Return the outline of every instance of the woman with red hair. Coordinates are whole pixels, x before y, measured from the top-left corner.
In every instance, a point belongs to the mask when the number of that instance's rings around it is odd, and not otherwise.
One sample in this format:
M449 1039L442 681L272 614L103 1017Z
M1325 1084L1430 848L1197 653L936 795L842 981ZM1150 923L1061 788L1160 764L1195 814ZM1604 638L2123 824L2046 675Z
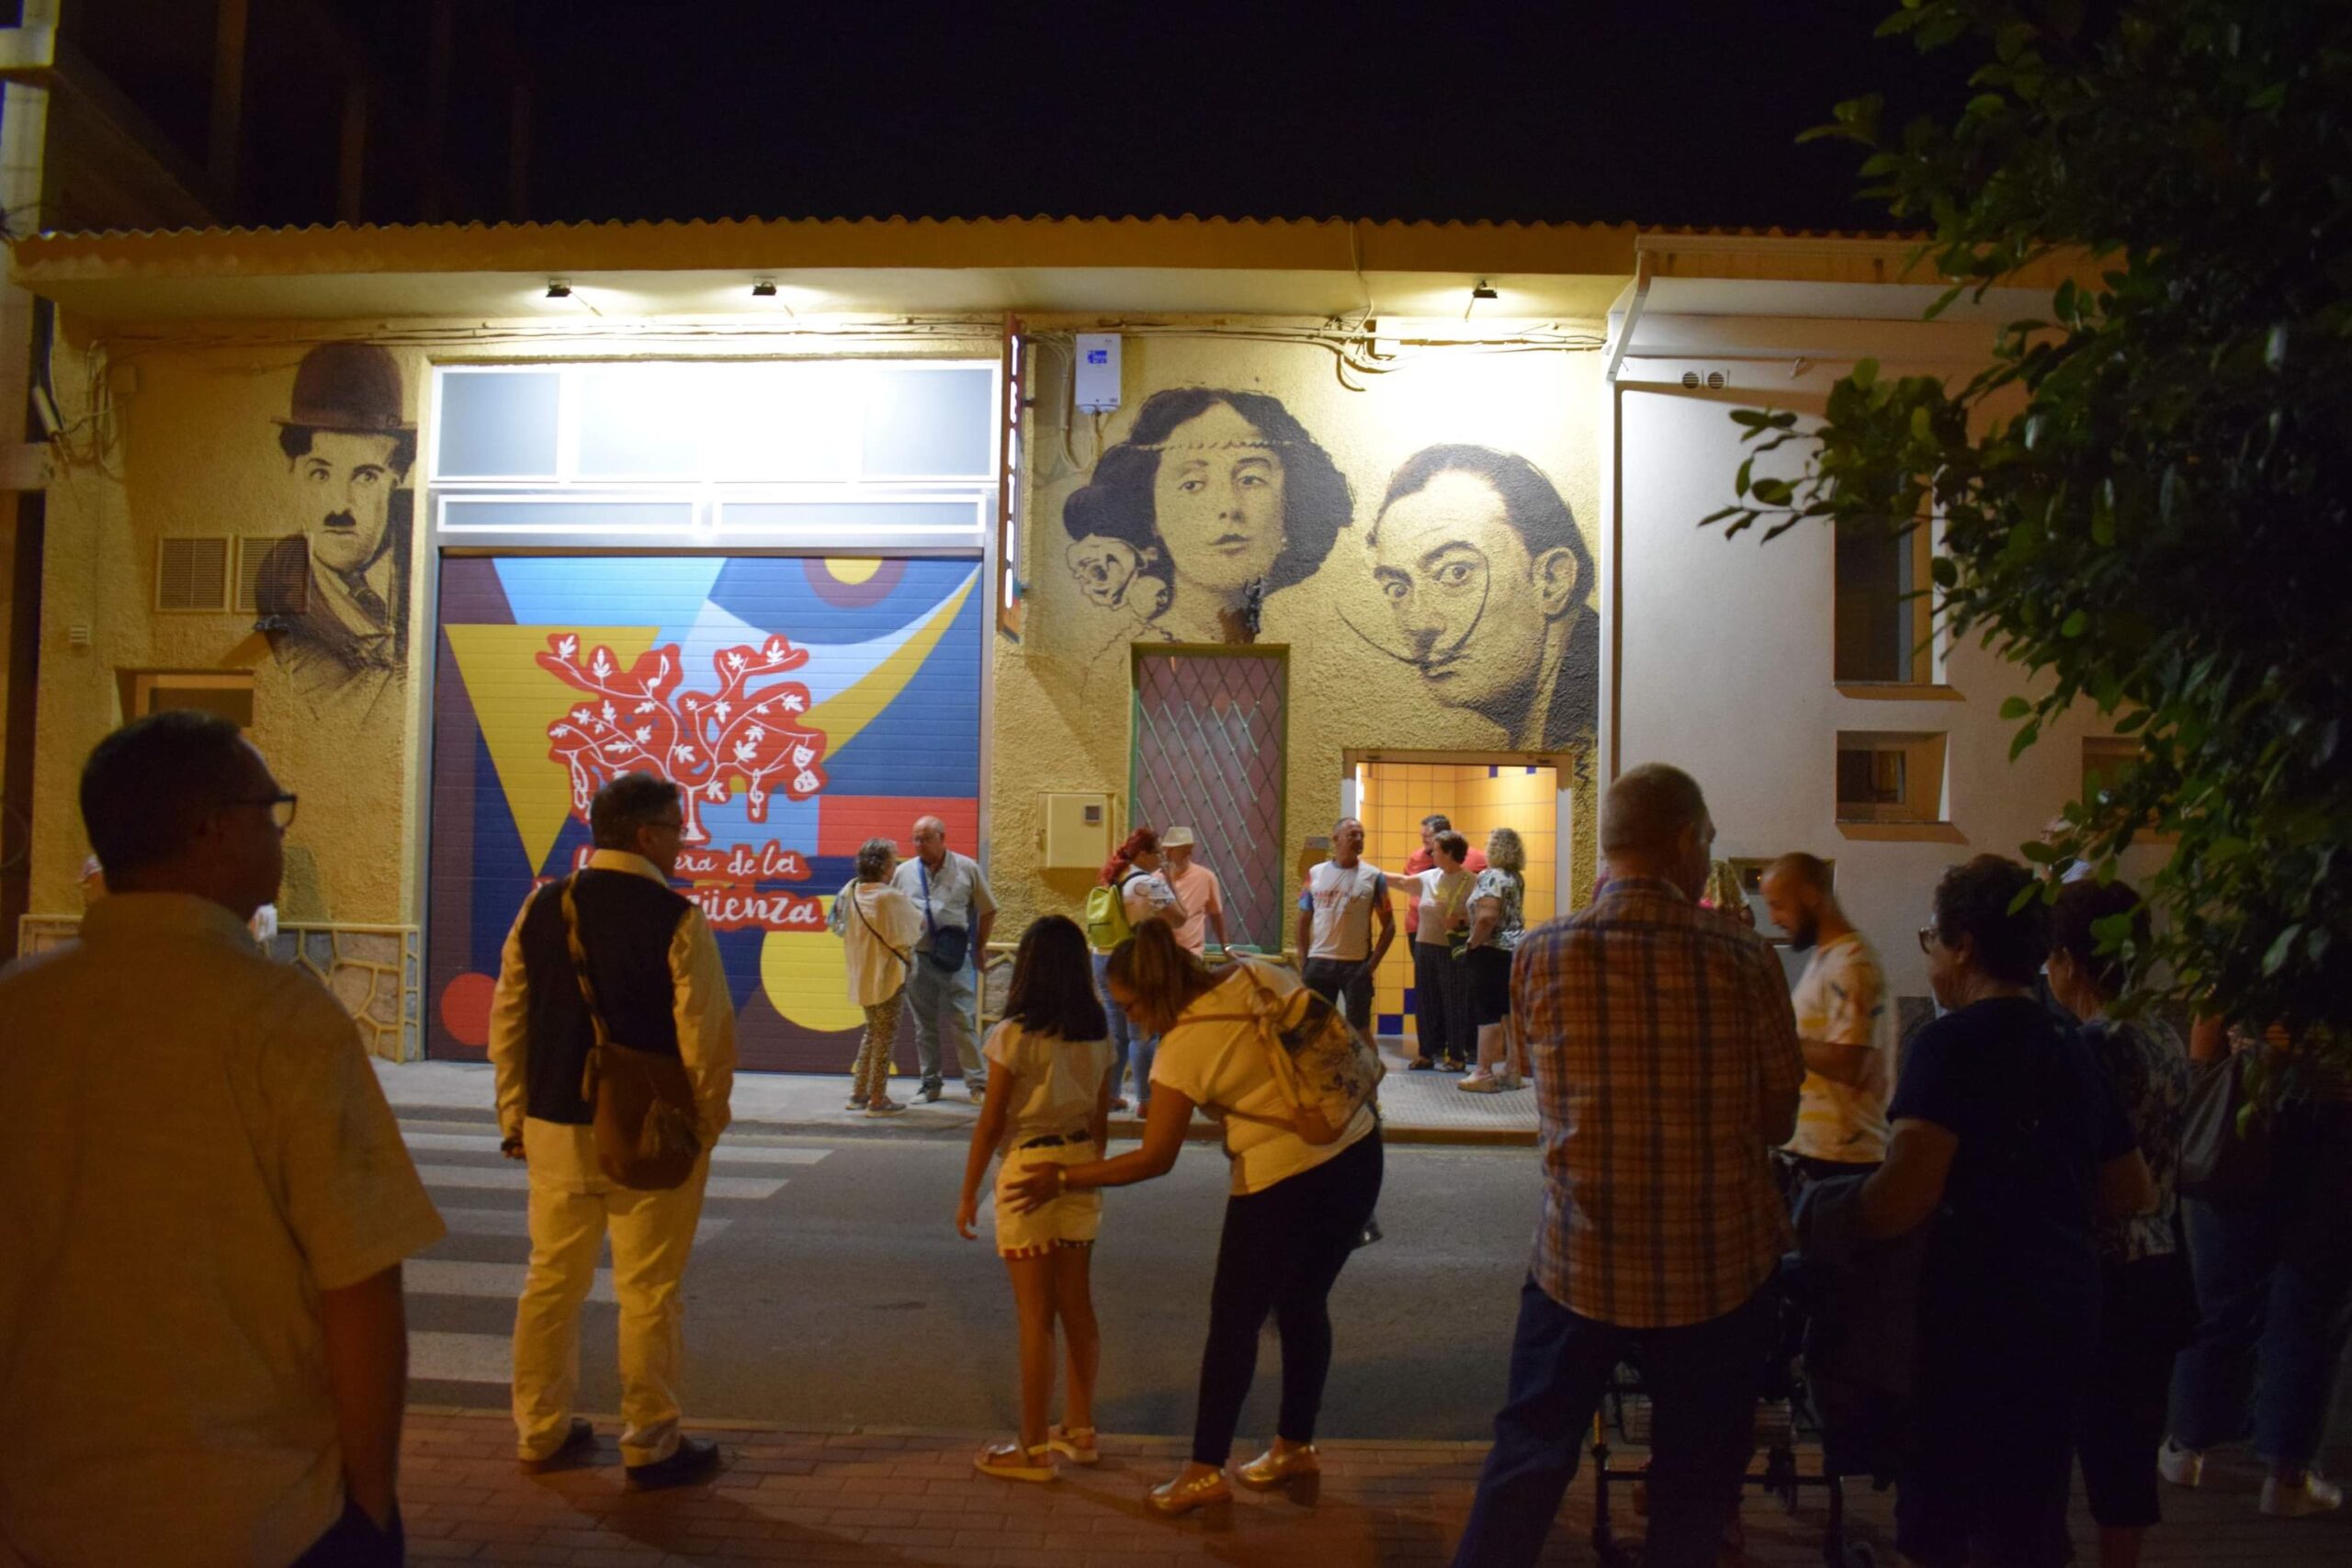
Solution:
M1091 922L1089 933L1096 988L1105 1007L1114 1052L1111 1110L1125 1111L1125 1081L1131 1055L1135 1063L1139 1110L1148 1107L1150 1092L1149 1075L1159 1036L1136 1034L1125 1014L1112 998L1103 976L1110 952L1136 927L1156 918L1181 926L1188 913L1173 888L1161 874L1162 856L1159 832L1148 826L1138 826L1125 839L1102 867L1100 885L1119 891L1123 930L1107 930Z

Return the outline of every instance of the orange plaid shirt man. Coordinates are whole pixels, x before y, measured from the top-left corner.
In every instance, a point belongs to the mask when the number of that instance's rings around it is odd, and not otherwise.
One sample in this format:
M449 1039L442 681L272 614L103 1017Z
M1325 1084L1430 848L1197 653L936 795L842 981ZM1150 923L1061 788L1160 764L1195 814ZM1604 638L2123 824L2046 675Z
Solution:
M1581 1317L1630 1328L1656 1328L1704 1322L1739 1308L1772 1273L1791 1235L1759 1127L1764 1107L1792 1104L1804 1070L1792 1010L1781 967L1767 942L1726 915L1700 908L1665 879L1612 879L1587 908L1525 934L1513 965L1512 1005L1527 1038L1537 1094L1547 1190L1530 1272L1548 1296Z

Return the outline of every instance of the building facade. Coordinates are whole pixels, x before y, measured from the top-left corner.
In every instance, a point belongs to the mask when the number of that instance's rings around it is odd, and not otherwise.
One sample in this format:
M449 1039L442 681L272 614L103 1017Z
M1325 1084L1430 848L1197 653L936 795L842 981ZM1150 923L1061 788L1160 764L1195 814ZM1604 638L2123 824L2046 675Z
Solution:
M1741 460L1735 407L1813 408L1855 360L1965 374L2022 298L1996 298L1929 326L1900 242L1639 233L1631 228L1034 220L47 234L18 245L15 276L58 311L39 660L28 944L69 931L82 898L74 779L92 742L129 716L189 703L235 715L303 803L289 840L281 947L325 973L391 1058L479 1056L500 942L522 896L583 853L586 800L613 773L650 768L690 792L684 882L718 929L750 1066L839 1070L858 1027L824 917L859 843L934 814L989 869L1008 940L1038 913L1076 910L1110 846L1131 825L1189 826L1226 886L1230 941L1286 947L1301 879L1342 812L1364 818L1375 863L1402 862L1429 811L1527 839L1531 919L1575 907L1593 886L1598 792L1633 761L1677 761L1706 785L1736 873L1800 847L1834 862L1840 892L1906 996L1926 991L1912 933L1943 864L2030 838L2106 753L2088 716L2010 761L1999 706L2020 677L1977 648L1942 646L1910 597L1926 552L1798 532L1765 548L1702 528ZM1402 962L1382 976L1383 1027L1410 1028Z

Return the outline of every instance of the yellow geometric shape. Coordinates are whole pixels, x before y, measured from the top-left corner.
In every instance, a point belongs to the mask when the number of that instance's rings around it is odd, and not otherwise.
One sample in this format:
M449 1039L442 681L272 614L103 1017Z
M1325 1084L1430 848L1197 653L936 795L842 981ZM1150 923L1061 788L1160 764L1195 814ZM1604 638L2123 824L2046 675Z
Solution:
M811 1031L834 1032L860 1027L865 1021L862 1009L848 1000L844 942L826 930L768 932L761 951L761 981L770 1002L789 1021ZM820 898L829 915L835 898L829 894Z
M826 734L828 753L836 753L899 695L956 618L978 579L971 578L912 636L853 685L811 708L805 716L806 726Z
M573 807L567 767L549 757L548 728L586 696L537 663L536 655L548 651L548 637L557 632L576 632L583 654L600 645L609 647L625 669L649 650L660 631L658 626L549 626L499 625L445 625L468 694L534 874L539 873Z
M880 570L884 561L879 558L826 558L823 563L829 574L836 581L848 585L861 584L868 581Z

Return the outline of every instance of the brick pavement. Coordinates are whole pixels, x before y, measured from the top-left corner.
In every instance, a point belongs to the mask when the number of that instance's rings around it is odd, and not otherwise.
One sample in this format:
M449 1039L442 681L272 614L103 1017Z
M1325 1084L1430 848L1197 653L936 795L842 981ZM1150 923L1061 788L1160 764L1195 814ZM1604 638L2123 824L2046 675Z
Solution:
M1314 1495L1240 1495L1233 1507L1170 1522L1148 1514L1142 1492L1175 1472L1186 1446L1178 1438L1106 1438L1101 1467L1066 1470L1054 1484L1027 1486L975 1474L968 1461L984 1435L872 1429L849 1432L697 1425L729 1450L729 1468L710 1486L640 1496L623 1491L611 1419L599 1418L600 1461L592 1468L526 1477L512 1462L512 1427L503 1416L420 1406L407 1420L402 1491L412 1561L625 1568L751 1562L931 1565L972 1568L1051 1563L1059 1568L1170 1568L1191 1562L1327 1567L1444 1562L1460 1530L1484 1445L1346 1440L1325 1445L1326 1472ZM2352 1519L2269 1521L2255 1514L2256 1471L2244 1460L2212 1465L2204 1491L2166 1494L2168 1522L2149 1537L2150 1564L2339 1564L2352 1560ZM1751 1563L1793 1567L1819 1562L1820 1503L1813 1494L1793 1517L1754 1492L1743 1510ZM1592 1494L1589 1473L1572 1490L1547 1562L1592 1563L1586 1540ZM1855 1534L1889 1563L1890 1494L1849 1493ZM2077 1513L2077 1539L2092 1562L2088 1521ZM1620 1508L1621 1533L1639 1525Z

